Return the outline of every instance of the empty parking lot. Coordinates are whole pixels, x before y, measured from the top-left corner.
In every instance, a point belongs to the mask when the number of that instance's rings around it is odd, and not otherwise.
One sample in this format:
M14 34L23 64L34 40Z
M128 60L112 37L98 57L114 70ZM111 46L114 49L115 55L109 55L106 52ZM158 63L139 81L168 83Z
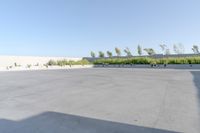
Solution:
M178 132L195 133L200 133L199 118L200 112L200 71L196 70L176 70L152 69L110 68L112 69L96 68L91 69L62 70L40 71L6 72L0 72L0 133L174 133Z

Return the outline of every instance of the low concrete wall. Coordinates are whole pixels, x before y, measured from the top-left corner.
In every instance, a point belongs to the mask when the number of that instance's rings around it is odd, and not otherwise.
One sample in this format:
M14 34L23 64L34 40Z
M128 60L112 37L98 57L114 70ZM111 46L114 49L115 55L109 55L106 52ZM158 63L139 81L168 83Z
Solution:
M48 61L52 59L53 60L62 60L64 59L69 60L73 60L78 61L76 60L80 60L83 58L76 58L60 57L41 57L25 56L0 56L0 68L13 67L15 66L15 62L18 66L19 65L23 67L26 67L28 65L35 66L37 65L42 66L48 62Z
M180 64L181 65L177 64L169 64L165 66L163 65L153 65L155 66L149 65L94 65L95 68L161 68L165 69L163 68L170 69L200 69L200 64L191 64L193 65L187 64L182 64L184 65Z

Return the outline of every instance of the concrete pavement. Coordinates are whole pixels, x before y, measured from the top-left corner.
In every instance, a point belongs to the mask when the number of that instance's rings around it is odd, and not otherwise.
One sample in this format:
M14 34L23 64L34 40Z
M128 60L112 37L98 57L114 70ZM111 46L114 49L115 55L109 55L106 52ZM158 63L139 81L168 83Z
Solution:
M94 68L90 69L62 70L40 71L8 72L0 72L0 133L88 133L173 133L177 132L196 133L200 132L199 120L200 110L200 71L194 70L178 70L152 69L106 68Z

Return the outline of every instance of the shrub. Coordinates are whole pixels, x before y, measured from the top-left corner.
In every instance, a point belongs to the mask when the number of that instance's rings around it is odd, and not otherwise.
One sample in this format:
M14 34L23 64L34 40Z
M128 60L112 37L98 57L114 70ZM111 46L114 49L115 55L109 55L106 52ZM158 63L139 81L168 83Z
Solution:
M31 68L32 65L31 64L27 64L27 68Z
M52 66L57 65L57 62L53 60L50 60L47 64L48 66Z
M49 66L54 66L52 65L56 66L54 65L61 66L71 65L69 66L74 65L84 65L91 64L88 60L85 59L81 60L75 61L71 60L67 61L69 60L61 60L55 61L51 60L46 64Z

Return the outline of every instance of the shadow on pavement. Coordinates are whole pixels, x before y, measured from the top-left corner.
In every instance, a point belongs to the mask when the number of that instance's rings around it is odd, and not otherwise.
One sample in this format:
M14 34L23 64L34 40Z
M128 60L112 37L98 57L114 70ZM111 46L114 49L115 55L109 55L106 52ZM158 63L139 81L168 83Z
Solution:
M164 130L139 126L132 125L121 123L102 120L72 115L59 113L55 112L46 112L41 114L19 121L13 121L2 119L0 119L0 133L174 133L176 132Z
M197 89L197 94L198 92L197 96L198 98L199 112L199 119L200 117L200 71L191 71L191 72L193 76L193 81Z

